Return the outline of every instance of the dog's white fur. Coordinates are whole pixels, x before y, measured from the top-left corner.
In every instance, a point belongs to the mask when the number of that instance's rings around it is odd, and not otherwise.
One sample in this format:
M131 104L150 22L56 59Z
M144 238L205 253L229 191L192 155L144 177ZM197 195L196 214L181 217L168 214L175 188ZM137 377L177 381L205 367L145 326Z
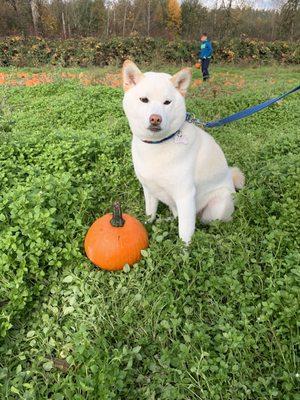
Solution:
M123 85L125 93L123 101L123 107L133 134L132 147L132 154L135 172L143 187L147 214L152 222L155 218L159 200L168 205L174 216L178 216L179 226L179 236L185 243L189 243L194 232L196 215L199 214L203 223L208 223L214 220L230 221L234 208L233 193L244 186L244 176L238 168L229 168L224 155L220 147L211 136L201 129L190 123L185 121L186 111L184 96L191 81L191 73L189 69L183 69L173 76L163 73L148 72L143 74L134 63L128 60L123 64ZM162 117L161 130L157 132L149 131L149 119L151 114L158 114ZM183 137L177 141L173 138L158 144L148 144L142 140L159 141L180 129ZM147 103L142 102L140 98L149 98ZM172 102L167 105L163 103L167 100Z

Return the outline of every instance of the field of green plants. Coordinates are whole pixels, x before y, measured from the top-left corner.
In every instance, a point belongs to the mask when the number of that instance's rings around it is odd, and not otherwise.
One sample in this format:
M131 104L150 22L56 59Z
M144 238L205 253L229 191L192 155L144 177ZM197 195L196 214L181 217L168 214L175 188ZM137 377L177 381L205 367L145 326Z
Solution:
M145 222L142 190L134 175L130 151L131 134L122 109L122 89L97 84L84 85L77 79L62 79L57 72L48 69L54 81L34 86L0 85L0 399L103 400L264 400L268 399L297 400L300 375L297 348L299 344L299 251L300 97L295 94L268 109L242 121L209 131L221 145L231 165L238 165L246 174L247 186L237 194L237 209L232 222L202 227L199 222L191 245L187 250L177 238L177 221L168 221L169 212L162 204L155 222L147 227L150 237L150 246L140 263L119 273L108 273L93 266L84 255L83 240L89 226L97 217L109 211L114 200L121 200L125 211ZM280 94L299 84L300 67L212 67L213 79L207 84L201 84L199 71L194 71L194 82L187 100L188 110L206 120L213 120ZM15 74L24 70L3 68L0 72ZM164 66L161 70L175 72L176 67Z

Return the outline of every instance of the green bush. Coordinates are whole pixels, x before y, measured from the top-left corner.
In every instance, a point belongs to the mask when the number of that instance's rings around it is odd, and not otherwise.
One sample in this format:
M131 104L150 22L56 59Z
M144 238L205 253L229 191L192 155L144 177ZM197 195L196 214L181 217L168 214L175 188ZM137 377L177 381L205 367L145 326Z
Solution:
M152 62L157 59L163 62L186 63L193 63L197 58L199 43L195 41L168 41L164 39L160 39L136 37L123 39L115 38L105 41L101 41L96 38L89 38L62 40L53 40L33 37L26 39L19 37L10 37L0 41L0 66L38 66L48 64L64 66L82 66L97 65L102 66L114 63L119 64L127 58L131 58L138 62ZM275 61L286 63L300 63L300 51L298 43L286 42L265 42L247 39L239 40L233 39L228 41L213 42L215 51L214 56L215 61L230 62L248 61L263 62Z
M85 214L80 213L80 207L93 198L93 188L92 181L96 176L90 171L94 163L98 160L99 189L108 191L114 181L114 164L117 160L119 151L118 143L123 135L114 141L114 147L108 143L111 138L103 136L101 142L95 134L88 139L80 133L80 129L90 124L90 129L98 130L102 118L115 107L114 121L120 116L119 102L113 101L117 94L110 89L92 90L82 94L85 99L83 115L78 114L80 109L75 88L71 85L62 87L58 84L47 87L36 88L31 94L39 94L36 100L31 99L30 109L35 111L28 120L26 111L24 120L21 112L12 130L19 133L18 138L11 138L3 129L0 144L0 159L1 163L0 178L0 283L0 300L6 305L2 309L0 320L0 336L5 334L14 320L20 316L27 303L44 289L47 281L46 274L48 269L61 267L81 252L82 236L78 238L66 232L75 232L83 228ZM59 132L50 134L53 129L64 124L63 134ZM99 114L98 122L90 117L95 114L95 103ZM110 96L110 104L100 99L100 95L105 97ZM41 116L48 109L47 119L41 122ZM15 97L21 102L21 91L15 90L19 94ZM76 128L76 134L64 131ZM51 97L55 103L49 106L48 101ZM119 129L117 125L114 133L118 134ZM111 175L111 180L107 180L107 174ZM84 108L89 104L89 111ZM99 194L99 200L104 196ZM122 182L121 176L117 181Z

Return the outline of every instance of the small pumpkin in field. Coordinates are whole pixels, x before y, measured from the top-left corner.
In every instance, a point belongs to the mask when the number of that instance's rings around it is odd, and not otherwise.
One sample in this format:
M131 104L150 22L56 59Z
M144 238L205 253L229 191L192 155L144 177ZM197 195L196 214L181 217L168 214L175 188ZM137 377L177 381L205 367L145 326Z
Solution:
M199 62L195 63L194 67L197 69L200 69L201 68L201 64L202 63Z
M113 207L113 213L104 215L96 220L89 229L85 238L84 245L87 257L97 266L110 271L117 270L121 270L125 264L132 265L141 259L141 250L148 247L148 234L144 226L137 219L132 216L122 212L120 204L116 202Z

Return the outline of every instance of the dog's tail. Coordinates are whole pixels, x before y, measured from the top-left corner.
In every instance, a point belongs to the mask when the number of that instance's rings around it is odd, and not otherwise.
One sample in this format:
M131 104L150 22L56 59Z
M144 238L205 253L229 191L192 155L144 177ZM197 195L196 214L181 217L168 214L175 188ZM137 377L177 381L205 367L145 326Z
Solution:
M232 167L231 169L230 167L233 182L236 189L239 190L243 188L245 184L245 177L241 170L237 167Z

